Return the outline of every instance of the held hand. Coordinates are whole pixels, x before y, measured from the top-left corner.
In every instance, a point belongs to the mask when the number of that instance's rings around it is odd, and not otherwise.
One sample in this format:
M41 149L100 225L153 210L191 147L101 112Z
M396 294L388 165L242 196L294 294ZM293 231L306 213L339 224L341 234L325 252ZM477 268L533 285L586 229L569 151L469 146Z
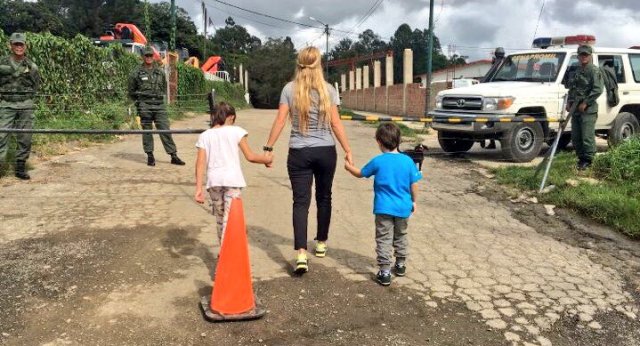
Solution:
M584 102L583 102L578 105L578 109L580 112L584 112L586 110L587 106L588 105Z
M194 197L196 202L200 204L203 204L205 199L204 196L203 190L201 189L197 189Z
M274 156L273 152L265 151L264 154L267 160L265 163L265 165L268 169L269 168L272 166Z
M273 164L273 152L271 151L264 151L263 154L268 160L270 162L265 163L265 167L268 168L272 168Z
M353 166L354 162L353 164L352 153L350 151L345 153L345 160L348 164Z

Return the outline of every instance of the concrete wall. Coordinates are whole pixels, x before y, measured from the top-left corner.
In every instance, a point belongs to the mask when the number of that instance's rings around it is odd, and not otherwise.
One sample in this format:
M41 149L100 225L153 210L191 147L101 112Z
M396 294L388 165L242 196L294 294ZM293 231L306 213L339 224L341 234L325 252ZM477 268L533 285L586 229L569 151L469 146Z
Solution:
M349 71L349 89L342 93L342 106L357 111L367 111L381 113L394 116L402 116L421 117L425 115L427 90L421 87L419 83L413 83L408 79L413 73L404 73L404 80L405 84L399 84L375 87L376 81L376 65L379 69L379 63L374 65L374 88L369 84L367 78L363 78L363 72L368 76L369 72L369 68L362 69L358 68L354 71ZM431 107L435 105L435 97L438 92L446 88L446 84L432 84ZM409 50L405 50L405 56L403 60L405 67L409 66L408 70L412 70L412 52ZM392 68L387 70L386 78L392 78ZM392 57L387 57L386 62L388 67L392 62Z
M404 85L402 84L357 90L348 90L342 93L342 106L357 111L368 111L386 114L396 116L402 116L419 117L424 116L425 108L426 89L420 87L420 83L412 83ZM432 108L435 103L435 97L438 92L445 89L446 85L440 84L432 86L433 94L430 99Z

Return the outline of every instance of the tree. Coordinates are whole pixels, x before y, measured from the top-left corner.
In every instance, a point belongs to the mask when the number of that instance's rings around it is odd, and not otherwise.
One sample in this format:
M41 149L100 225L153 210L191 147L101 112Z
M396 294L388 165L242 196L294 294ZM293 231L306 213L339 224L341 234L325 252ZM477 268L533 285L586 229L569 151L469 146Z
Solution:
M226 25L225 27L217 30L212 40L214 47L219 51L229 54L247 54L261 46L261 40L258 38L249 34L247 30L242 26L236 25L234 20L229 16L225 21Z
M379 35L375 34L371 29L368 29L359 34L359 40L353 45L353 49L356 51L357 55L365 55L377 52L386 50L387 46L386 42L382 41Z
M252 98L252 103L255 107L274 108L278 106L281 91L284 85L292 79L295 65L296 53L293 43L288 36L284 39L269 39L265 44L258 48L249 55L248 67L250 72L250 81L249 85Z
M421 30L417 29L412 31L411 27L407 24L401 24L398 28L391 39L389 45L394 53L394 83L402 83L402 69L403 61L402 59L405 47L413 50L414 61L413 62L414 74L421 74L426 72L427 66L426 67L428 44L428 29ZM432 70L437 70L447 66L447 58L442 54L439 40L435 34L433 36L432 65Z
M17 31L40 32L49 32L55 35L64 36L73 36L66 26L65 21L53 10L44 3L40 2L10 1L12 0L0 0L0 13L3 13L0 17L0 28L5 32L9 34Z

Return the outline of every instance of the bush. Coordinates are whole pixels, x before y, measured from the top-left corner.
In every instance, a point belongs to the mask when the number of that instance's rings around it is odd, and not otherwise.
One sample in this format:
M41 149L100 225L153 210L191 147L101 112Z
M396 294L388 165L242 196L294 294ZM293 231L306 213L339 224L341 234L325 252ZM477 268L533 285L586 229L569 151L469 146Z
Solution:
M179 102L188 108L192 107L192 100L202 100L204 94L208 94L214 88L217 102L223 101L231 103L235 108L243 108L247 106L244 96L245 94L243 87L239 84L235 84L219 81L209 81L205 79L204 74L201 70L179 62L178 67L178 88Z
M640 184L640 138L636 137L617 146L609 150L606 154L597 156L593 164L594 173L600 178L608 180L621 182L626 181L632 182Z

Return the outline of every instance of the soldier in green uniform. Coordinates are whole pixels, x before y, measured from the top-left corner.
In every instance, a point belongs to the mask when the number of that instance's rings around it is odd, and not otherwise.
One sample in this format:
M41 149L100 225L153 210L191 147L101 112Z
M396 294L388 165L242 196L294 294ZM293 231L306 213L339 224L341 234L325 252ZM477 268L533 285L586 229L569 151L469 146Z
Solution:
M129 77L128 89L129 97L136 102L138 114L140 116L142 128L146 130L151 130L155 122L156 129L161 130L166 130L170 129L168 116L164 102L164 97L167 85L165 75L162 69L154 63L152 47L146 46L143 51L143 64L134 70ZM171 134L160 134L160 138L165 150L171 157L171 164L180 165L186 165L177 155L177 150ZM143 149L148 156L146 165L155 166L155 159L153 154L154 146L153 136L150 134L144 134L142 139L143 143Z
M41 78L37 67L26 55L26 35L22 33L13 33L10 37L10 46L11 54L0 59L0 128L32 129L34 117L35 101L35 94L39 89ZM27 181L30 177L26 170L26 162L30 155L32 134L28 133L17 133L16 137L17 143L15 177ZM9 133L0 133L0 173L5 168L8 149Z
M596 101L604 89L604 83L599 69L591 61L592 49L589 45L580 45L577 50L580 66L568 83L569 90L567 108L568 112L575 104L575 110L571 119L571 127L572 143L575 149L578 159L577 169L583 170L590 166L596 153L595 134L595 127L598 111L598 105Z

